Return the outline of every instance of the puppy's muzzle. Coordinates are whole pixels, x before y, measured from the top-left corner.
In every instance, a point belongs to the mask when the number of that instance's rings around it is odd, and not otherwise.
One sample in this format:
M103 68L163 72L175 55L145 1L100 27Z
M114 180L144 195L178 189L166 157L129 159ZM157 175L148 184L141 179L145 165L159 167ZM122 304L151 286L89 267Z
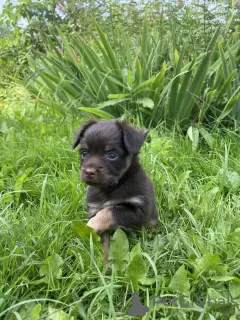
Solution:
M86 166L81 169L81 175L83 180L87 182L95 181L98 177L99 172L104 168L101 166L96 166L98 167L92 166Z
M94 168L88 167L90 168L86 168L84 171L84 175L87 177L85 178L92 179L96 176L96 171L98 171Z

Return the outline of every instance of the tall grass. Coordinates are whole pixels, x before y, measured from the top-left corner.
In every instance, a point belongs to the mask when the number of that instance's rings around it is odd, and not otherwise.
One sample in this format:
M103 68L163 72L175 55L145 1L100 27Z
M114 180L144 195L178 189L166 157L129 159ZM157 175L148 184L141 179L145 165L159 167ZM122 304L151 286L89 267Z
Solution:
M112 242L112 262L115 272L109 276L103 276L103 254L97 238L93 233L86 234L86 222L85 186L79 181L79 156L71 147L72 136L82 120L69 115L63 121L61 116L36 107L33 113L26 112L23 116L12 118L2 114L1 131L0 190L0 319L127 319L127 313L132 301L131 292L138 290L142 304L149 305L149 311L143 319L209 319L237 319L239 288L239 190L240 186L239 157L239 130L219 133L217 128L211 133L204 132L209 139L200 138L197 145L187 136L179 135L177 129L171 132L160 126L150 132L151 142L146 142L141 152L141 161L155 185L159 218L159 226L156 235L145 231L127 234L128 241L123 235L116 235ZM154 295L171 299L183 295L191 297L195 304L188 307L164 302L154 305ZM125 250L127 240L132 251L131 258L125 256L116 262L113 250ZM116 269L120 262L121 268Z

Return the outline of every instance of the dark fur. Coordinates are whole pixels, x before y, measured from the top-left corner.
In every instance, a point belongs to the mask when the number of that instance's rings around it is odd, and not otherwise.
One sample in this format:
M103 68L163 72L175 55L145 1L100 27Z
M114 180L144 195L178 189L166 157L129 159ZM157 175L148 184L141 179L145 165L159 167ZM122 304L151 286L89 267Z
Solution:
M98 223L96 220L100 211L105 215L104 207L109 215L108 223L105 230L113 229L117 227L130 228L140 228L144 225L155 226L157 222L157 214L154 190L152 183L139 162L138 154L146 136L146 132L138 130L124 122L116 121L90 121L81 127L74 138L73 149L80 143L81 163L81 179L89 185L87 195L87 199L89 222L94 221ZM113 160L108 158L109 153L113 152L118 157ZM101 225L99 229L94 227L96 232L100 234L104 232Z

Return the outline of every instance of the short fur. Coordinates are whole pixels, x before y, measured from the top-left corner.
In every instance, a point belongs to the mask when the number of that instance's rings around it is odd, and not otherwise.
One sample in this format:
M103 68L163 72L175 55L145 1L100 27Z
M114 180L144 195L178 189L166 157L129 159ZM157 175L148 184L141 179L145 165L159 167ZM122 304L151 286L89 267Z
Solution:
M80 130L76 133L73 144L74 149L80 144L81 162L81 168L80 173L81 179L89 185L87 193L87 203L89 220L88 225L93 228L100 235L106 231L120 227L128 229L138 229L145 225L153 227L157 224L157 212L153 185L139 162L138 154L146 136L146 133L131 126L124 122L116 121L90 121L82 126Z

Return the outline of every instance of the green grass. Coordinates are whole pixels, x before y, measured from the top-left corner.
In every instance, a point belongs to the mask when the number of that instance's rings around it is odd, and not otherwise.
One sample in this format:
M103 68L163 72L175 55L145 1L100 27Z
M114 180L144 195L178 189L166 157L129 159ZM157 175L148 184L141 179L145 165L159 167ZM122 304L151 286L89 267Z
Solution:
M12 101L10 118L4 107L11 102L4 100L1 113L0 134L0 293L0 319L71 319L115 319L128 319L127 313L132 301L131 294L137 287L142 303L149 306L150 310L143 319L237 319L240 314L236 305L211 306L207 303L189 308L159 305L153 306L153 295L172 297L182 294L190 296L197 303L199 298L222 299L232 299L240 296L240 278L239 273L240 251L240 198L239 194L240 186L239 166L240 158L239 132L221 132L215 128L211 134L213 141L211 148L202 137L195 150L189 138L162 128L150 131L151 141L145 143L141 153L141 161L155 185L159 215L159 229L157 234L142 231L128 234L129 249L139 250L135 245L139 243L142 250L137 252L138 265L134 264L133 254L130 262L124 271L106 277L103 272L103 254L95 236L90 234L86 236L85 226L72 228L72 222L76 220L86 222L86 203L85 199L86 187L79 180L79 157L77 152L71 149L72 136L83 120L69 116L65 118L37 107L29 99L25 101L26 96L17 96L16 100ZM114 246L122 247L121 241ZM19 113L19 108L24 112Z

